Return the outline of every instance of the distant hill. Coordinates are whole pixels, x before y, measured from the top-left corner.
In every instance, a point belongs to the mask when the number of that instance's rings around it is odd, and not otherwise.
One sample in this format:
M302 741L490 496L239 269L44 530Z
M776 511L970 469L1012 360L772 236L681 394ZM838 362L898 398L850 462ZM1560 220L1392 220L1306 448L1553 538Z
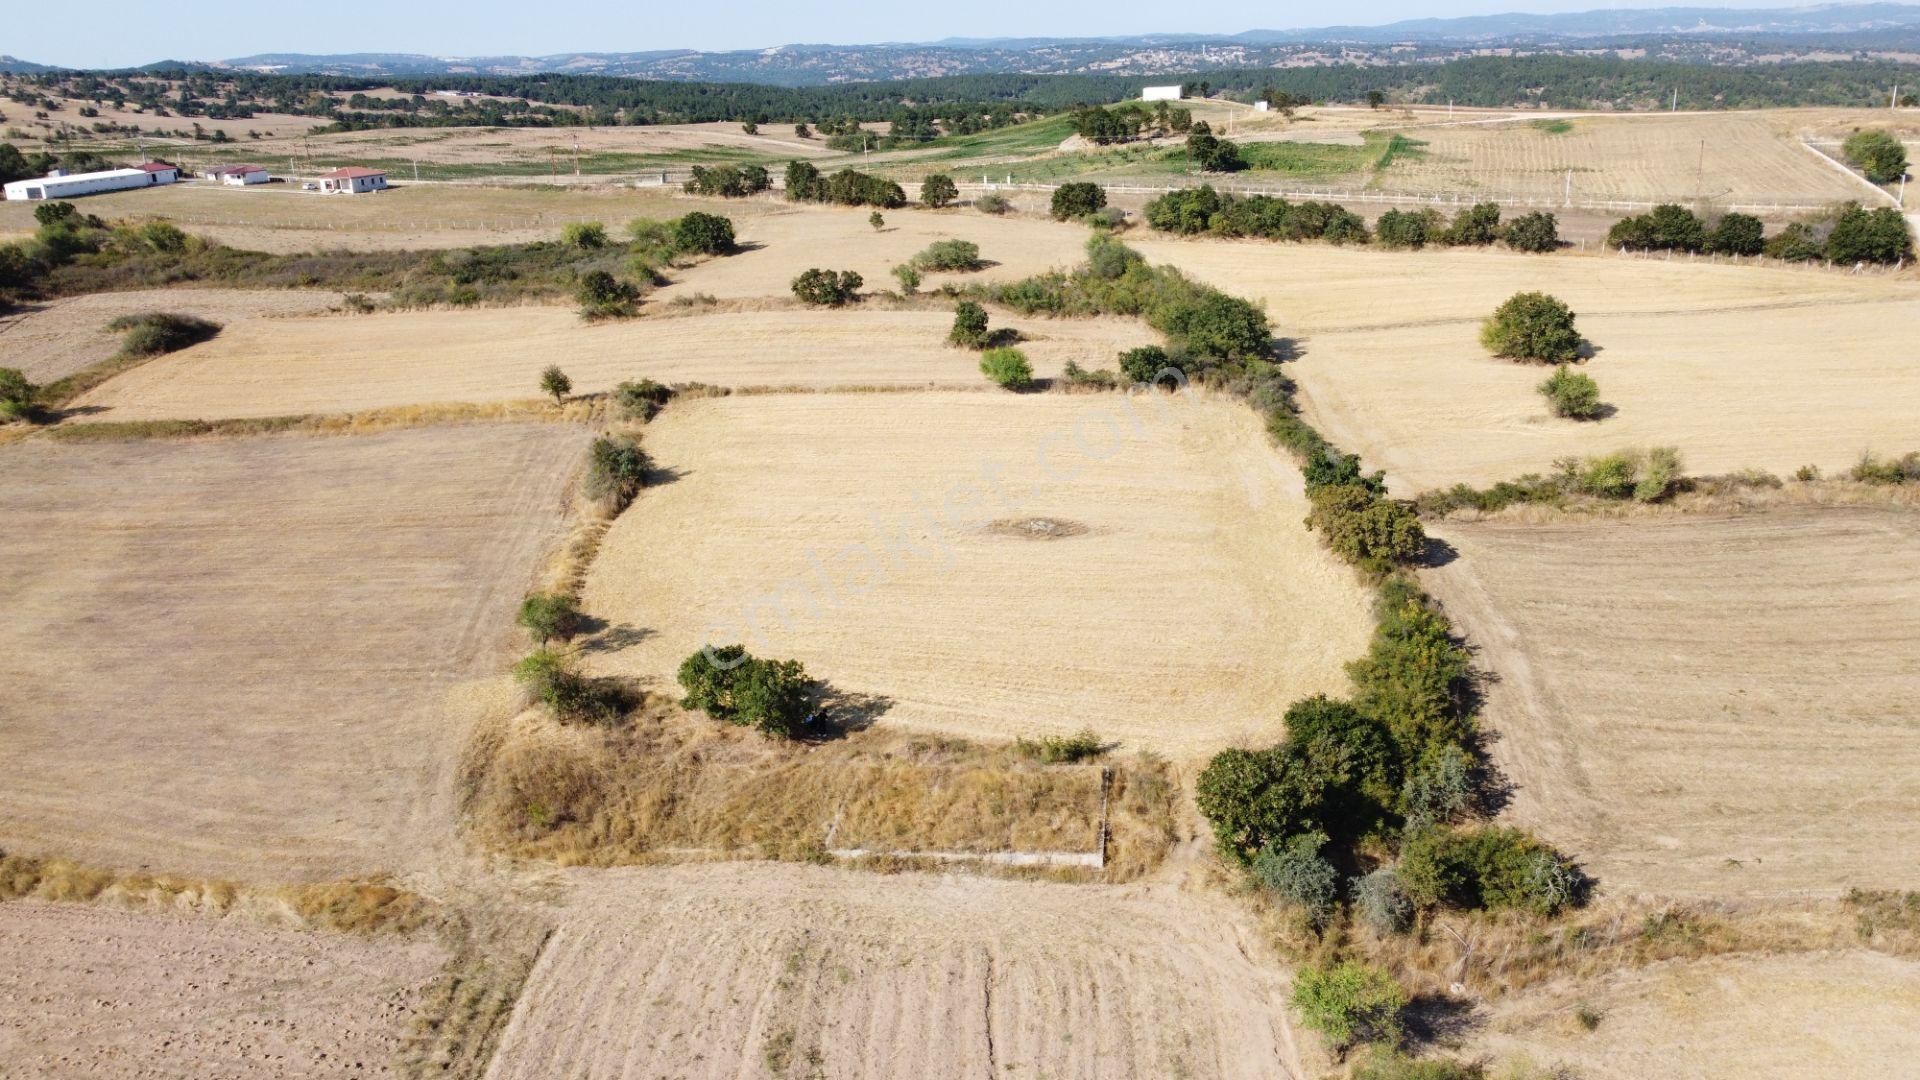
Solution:
M1106 37L955 38L932 42L853 45L793 44L762 49L715 52L668 50L462 57L393 53L330 54L266 53L207 62L146 64L146 69L186 67L370 78L482 75L589 74L678 81L729 81L796 86L963 75L1018 74L1107 74L1139 76L1229 68L1448 60L1501 46L1539 53L1627 51L1657 59L1729 64L1840 52L1868 56L1920 49L1920 5L1861 3L1778 9L1661 8L1415 19L1378 26L1338 26L1290 30L1252 30L1230 35L1158 34ZM0 56L0 71L28 73L52 69Z
M57 70L56 68L26 61L7 55L0 55L0 73L9 74L37 74Z

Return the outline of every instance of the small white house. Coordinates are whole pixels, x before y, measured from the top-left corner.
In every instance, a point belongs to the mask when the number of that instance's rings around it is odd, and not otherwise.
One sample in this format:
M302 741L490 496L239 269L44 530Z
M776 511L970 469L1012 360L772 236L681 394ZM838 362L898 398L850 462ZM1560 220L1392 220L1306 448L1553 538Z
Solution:
M258 165L233 165L207 169L202 174L209 180L229 186L243 186L267 183L272 179L268 169Z
M1183 87L1179 85L1169 85L1167 86L1148 86L1143 88L1141 100L1146 101L1177 101L1183 99Z
M1269 112L1271 107L1268 101L1262 99L1254 102L1253 107L1256 112Z
M345 167L322 175L319 179L320 191L324 193L365 193L381 190L387 187L386 174L381 171L360 167Z
M41 178L15 181L3 186L6 200L50 200L74 198L88 195L174 183L178 178L178 167L152 161L139 167L67 175L58 169Z

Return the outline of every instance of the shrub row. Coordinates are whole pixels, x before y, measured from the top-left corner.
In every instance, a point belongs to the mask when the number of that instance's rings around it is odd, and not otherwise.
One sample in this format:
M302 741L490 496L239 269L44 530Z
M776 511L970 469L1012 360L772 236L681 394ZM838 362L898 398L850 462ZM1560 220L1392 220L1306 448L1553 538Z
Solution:
M848 206L866 205L887 209L904 207L907 202L904 191L898 183L845 168L826 176L810 163L796 160L788 164L785 176L787 198L792 201L822 202Z
M1414 507L1422 516L1440 516L1465 508L1489 513L1512 505L1532 503L1559 504L1571 497L1585 496L1600 499L1657 502L1690 488L1694 482L1684 475L1678 450L1672 447L1656 447L1649 450L1630 449L1586 458L1567 457L1556 460L1552 474L1531 473L1481 489L1463 483L1416 497Z
M1291 241L1319 240L1335 244L1363 244L1376 240L1386 247L1419 248L1431 245L1484 246L1500 240L1521 251L1548 252L1558 249L1557 221L1551 213L1533 212L1503 225L1499 205L1485 202L1459 211L1450 223L1434 210L1389 210L1380 217L1371 232L1360 215L1332 202L1308 201L1298 203L1263 195L1240 197L1204 186L1169 192L1148 202L1144 213L1151 227L1183 235L1207 234L1235 238L1249 237Z
M1762 254L1792 262L1827 261L1842 264L1897 264L1913 258L1912 238L1904 217L1895 207L1883 207L1868 212L1857 203L1847 203L1831 214L1817 219L1790 223L1772 237L1765 236L1761 220L1742 213L1727 213L1710 221L1677 204L1661 204L1645 214L1622 218L1609 229L1607 246L1632 251L1664 251L1751 256Z

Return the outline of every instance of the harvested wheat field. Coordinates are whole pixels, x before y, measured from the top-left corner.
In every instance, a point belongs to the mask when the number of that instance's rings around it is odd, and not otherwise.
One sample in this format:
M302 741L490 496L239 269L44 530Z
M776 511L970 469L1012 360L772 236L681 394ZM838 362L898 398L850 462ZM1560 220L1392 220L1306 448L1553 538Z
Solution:
M1302 336L1309 353L1325 333L1422 327L1439 331L1449 322L1471 344L1479 322L1516 291L1544 290L1567 302L1579 316L1704 313L1797 307L1812 321L1833 310L1863 320L1878 318L1878 308L1846 306L1920 299L1920 284L1910 277L1731 263L1704 259L1666 259L1619 256L1531 255L1503 250L1425 250L1417 252L1244 240L1145 239L1129 243L1154 263L1166 263L1230 293L1265 303L1281 337ZM1603 349L1610 343L1592 334Z
M1493 1007L1467 1045L1471 1053L1498 1061L1562 1067L1584 1080L1635 1080L1655 1076L1677 1080L1713 1080L1730 1077L1800 1080L1810 1076L1887 1080L1913 1076L1920 1056L1920 964L1866 951L1707 959L1622 971L1593 982L1555 985ZM1585 1030L1574 1017L1582 1005L1600 1018L1595 1030Z
M979 281L1011 281L1080 262L1088 233L1082 225L1024 218L996 217L958 208L936 212L908 209L885 212L886 227L877 231L869 224L867 208L790 207L737 221L738 238L746 251L673 274L676 281L659 292L660 299L702 293L723 299L789 296L792 279L810 267L858 271L869 290L897 289L891 271L937 240L960 239L977 243L981 258L992 265L971 273L927 273L922 289Z
M1133 889L905 874L884 878L795 864L727 864L580 875L502 1039L490 1080L557 1077L600 1078L820 1076L1270 1077L1302 1075L1284 1011L1285 979L1278 967L1251 958L1266 951L1218 901Z
M22 900L0 905L0 1051L0 1077L43 1080L104 1076L140 1080L190 1076L207 1078L368 1077L403 1075L399 1060L414 1032L421 993L445 961L445 951L430 941L362 938L344 934L277 929L232 919L132 912L98 906Z
M56 853L98 866L259 880L315 879L392 870L419 856L423 829L439 826L436 790L464 735L444 719L443 701L464 682L497 675L507 661L512 615L563 524L562 495L588 437L582 429L545 424L472 426L333 438L277 437L71 446L36 440L0 448L7 484L0 488L1 605L9 612L0 633L0 844L23 854Z
M243 189L194 182L86 197L84 211L108 219L167 219L190 233L206 236L237 248L274 252L438 249L555 239L568 222L597 220L616 233L635 217L672 218L699 209L741 220L782 207L773 201L697 199L672 189L617 187L488 186L460 184L413 184L395 174L393 187L368 197L336 198L298 191L298 185L272 184ZM18 202L0 202L0 231L33 229L31 206Z
M1864 195L1861 186L1800 145L1800 129L1806 125L1831 126L1832 110L1771 110L1763 112L1605 115L1502 119L1424 126L1407 134L1425 143L1423 154L1401 157L1372 178L1371 186L1382 191L1425 194L1439 192L1493 199L1526 198L1554 207L1570 194L1574 201L1676 202L1691 205L1703 199L1740 207L1783 205L1818 208Z
M160 359L116 378L82 398L80 404L102 407L98 419L216 418L347 411L419 403L500 401L538 396L540 371L550 362L562 365L578 394L609 391L620 381L638 379L740 386L987 385L978 370L978 353L946 346L951 310L777 310L655 315L589 325L565 307L522 307L264 321L235 327L208 342ZM1001 316L994 325L1018 327L1029 340L1022 344L1040 376L1057 375L1069 359L1090 367L1111 367L1118 351L1158 340L1137 320L1048 320Z
M324 311L341 303L341 294L315 290L245 290L181 288L94 294L26 305L0 318L0 353L6 366L19 368L31 382L51 382L104 361L119 351L123 334L106 328L114 318L156 311L193 315L232 327L245 320Z
M1240 739L1272 739L1288 701L1346 688L1342 664L1364 651L1371 624L1366 591L1299 524L1306 511L1298 471L1269 445L1251 411L1201 396L1017 395L998 393L759 396L682 401L648 427L647 446L657 465L679 478L645 493L611 530L583 591L583 608L613 624L643 628L641 639L598 654L597 667L669 687L681 660L704 645L743 641L757 654L796 657L837 688L886 700L880 722L989 738L1091 729L1130 748L1196 756Z
M1668 896L1832 896L1852 887L1907 888L1920 877L1920 621L1920 517L1908 509L1775 509L1741 516L1648 516L1619 521L1449 521L1433 529L1460 557L1424 578L1481 652L1480 667L1497 673L1484 709L1495 761L1518 788L1509 814L1578 857L1610 893Z
M1720 313L1581 317L1580 329L1601 351L1582 365L1615 413L1594 423L1554 418L1537 388L1551 368L1491 358L1479 344L1472 323L1315 336L1295 369L1304 414L1334 441L1387 472L1398 494L1410 494L1463 481L1481 485L1531 472L1548 473L1557 458L1656 445L1676 445L1688 473L1710 474L1756 468L1784 476L1809 463L1831 474L1844 472L1865 451L1897 456L1920 445L1920 371L1909 350L1920 328L1920 300L1826 305Z

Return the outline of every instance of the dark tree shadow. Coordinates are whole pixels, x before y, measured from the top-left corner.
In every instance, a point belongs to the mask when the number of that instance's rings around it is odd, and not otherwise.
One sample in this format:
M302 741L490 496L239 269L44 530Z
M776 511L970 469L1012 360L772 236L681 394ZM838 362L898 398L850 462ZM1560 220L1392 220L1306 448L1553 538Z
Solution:
M678 482L690 473L680 468L651 465L644 472L643 486L648 488L665 486Z
M1275 362L1284 363L1296 361L1305 356L1305 346L1309 339L1299 337L1275 338L1271 346L1271 355Z
M1586 339L1582 339L1576 350L1576 354L1579 360L1584 361L1592 359L1604 351L1602 347Z
M1018 329L1009 327L1000 327L989 332L985 340L984 348L1006 347L1028 340Z
M1455 1048L1486 1023L1485 1013L1469 1002L1457 1001L1440 995L1423 994L1414 997L1405 1008L1402 1015L1408 1049L1415 1051L1427 1048Z
M639 644L655 636L657 632L652 629L625 624L611 625L604 620L584 615L580 620L580 637L586 639L578 646L582 652L595 653L614 653Z
M1609 403L1601 403L1596 406L1593 416L1581 418L1583 422L1597 422L1616 416L1619 408Z
M822 740L838 738L868 729L896 703L890 696L842 690L823 680L815 685L815 721L809 728L807 737Z
M1444 540L1428 535L1419 565L1425 568L1434 568L1448 565L1457 560L1459 556L1458 550Z
M765 249L767 245L763 242L753 241L736 241L731 250L725 253L729 256L757 251Z

